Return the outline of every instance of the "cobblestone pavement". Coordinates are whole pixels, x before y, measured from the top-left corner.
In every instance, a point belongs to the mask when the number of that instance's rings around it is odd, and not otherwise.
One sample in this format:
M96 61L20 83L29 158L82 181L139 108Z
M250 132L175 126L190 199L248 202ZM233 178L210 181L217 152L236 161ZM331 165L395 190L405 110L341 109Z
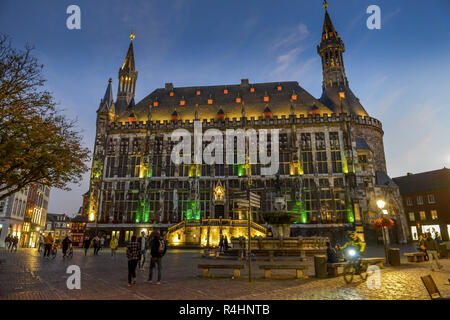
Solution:
M408 263L402 259L402 267L388 267L381 270L381 289L369 289L366 283L357 278L351 285L346 285L342 277L323 279L318 279L313 276L314 272L312 261L304 263L309 266L305 273L309 278L305 280L294 280L295 270L274 271L275 280L263 280L263 272L256 267L262 261L256 261L253 268L254 280L251 284L247 279L248 274L245 269L241 274L241 279L231 279L232 270L213 271L214 279L202 279L197 264L220 262L218 260L202 258L198 250L169 250L163 261L163 283L159 286L144 282L148 276L148 261L144 271L137 270L137 285L127 288L127 264L124 250L119 250L115 259L111 257L108 249L101 251L99 256L93 256L91 251L86 258L81 250L75 250L73 259L66 261L62 259L60 252L55 260L42 259L35 249L20 249L15 254L0 249L0 299L105 299L109 300L120 299L194 299L286 299L430 299L419 277L431 273L442 295L450 295L450 259L442 259L443 271L432 272L428 263ZM69 275L65 272L69 265L78 265L81 269L81 290L69 290L65 284ZM383 248L375 248L369 256L382 256ZM221 263L234 263L237 261L220 260Z

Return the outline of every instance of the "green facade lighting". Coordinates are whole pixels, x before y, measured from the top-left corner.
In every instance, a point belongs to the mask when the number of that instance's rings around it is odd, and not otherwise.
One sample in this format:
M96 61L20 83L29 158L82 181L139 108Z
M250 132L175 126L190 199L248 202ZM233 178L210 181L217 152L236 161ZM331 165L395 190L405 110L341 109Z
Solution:
M238 167L238 176L240 177L245 176L245 165L243 164L239 164Z

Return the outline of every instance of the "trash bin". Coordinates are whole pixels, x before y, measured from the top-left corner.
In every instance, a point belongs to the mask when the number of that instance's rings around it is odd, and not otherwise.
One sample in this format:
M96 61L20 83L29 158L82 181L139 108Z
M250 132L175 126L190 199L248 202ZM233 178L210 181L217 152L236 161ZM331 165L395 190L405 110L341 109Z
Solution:
M448 250L445 243L441 243L440 245L439 243L439 250L440 256L441 258L445 258L448 257Z
M328 274L327 273L327 257L324 255L316 255L314 256L315 276L318 278L327 278Z
M390 248L389 251L389 256L388 254L389 260L389 264L392 266L399 266L401 265L400 258L400 249L396 248Z

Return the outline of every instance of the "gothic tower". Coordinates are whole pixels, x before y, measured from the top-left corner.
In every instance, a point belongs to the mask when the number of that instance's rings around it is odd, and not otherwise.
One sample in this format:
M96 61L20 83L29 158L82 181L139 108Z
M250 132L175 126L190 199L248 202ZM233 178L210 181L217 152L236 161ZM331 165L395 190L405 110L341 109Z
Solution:
M125 60L122 66L119 70L118 78L119 78L117 98L116 105L116 114L119 114L127 108L134 97L135 93L135 87L138 74L135 68L134 54L133 45L133 41L136 36L132 33L130 36L131 41L129 47Z
M328 4L324 0L325 15L320 45L317 46L317 51L322 61L323 81L322 85L323 91L320 101L332 109L337 114L344 113L364 116L368 116L368 114L350 89L345 70L343 59L343 54L345 50L344 44L334 27L328 12Z

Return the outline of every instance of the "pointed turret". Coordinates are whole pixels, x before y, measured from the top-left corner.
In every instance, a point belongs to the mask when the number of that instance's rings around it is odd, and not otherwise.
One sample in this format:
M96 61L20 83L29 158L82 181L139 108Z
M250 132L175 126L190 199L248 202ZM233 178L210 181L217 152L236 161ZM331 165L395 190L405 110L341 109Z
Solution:
M124 110L127 108L130 102L134 97L135 93L135 89L138 73L135 68L133 41L135 37L133 33L130 36L130 40L131 39L128 51L123 64L119 71L119 79L118 92L116 106L116 114L120 114Z
M103 100L102 98L99 106L98 112L110 112L114 105L113 95L112 84L112 79L110 78L108 82L108 85L105 93Z
M323 78L323 84L322 82L323 92L320 101L323 103L337 114L344 113L356 115L367 116L368 114L350 89L345 70L343 59L343 54L345 50L344 44L334 27L328 11L328 3L324 1L325 14L324 19L321 41L317 47L317 51L322 60Z

